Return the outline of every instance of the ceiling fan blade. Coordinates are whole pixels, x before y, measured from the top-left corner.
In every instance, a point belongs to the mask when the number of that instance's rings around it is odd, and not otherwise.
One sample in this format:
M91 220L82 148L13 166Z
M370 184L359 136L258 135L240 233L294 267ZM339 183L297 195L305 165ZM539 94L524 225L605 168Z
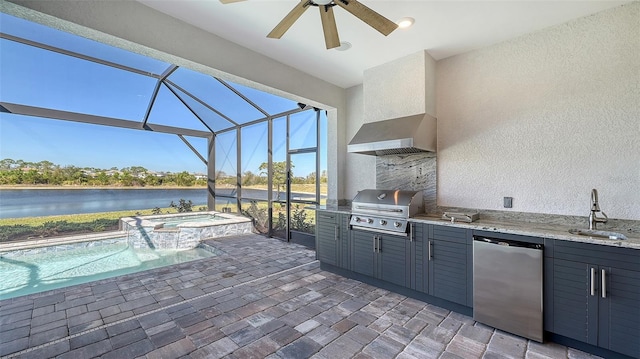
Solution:
M299 4L295 6L267 36L269 38L281 38L284 34L293 24L306 10L309 7L310 3L308 0L302 0Z
M398 26L398 25L364 5L355 0L336 0L335 3L363 21L381 33L386 36L395 30Z
M320 14L322 23L326 46L327 49L335 48L340 46L340 42L338 34L337 27L332 7L328 6L319 6Z
M239 2L244 1L246 0L218 0L223 4L225 4Z

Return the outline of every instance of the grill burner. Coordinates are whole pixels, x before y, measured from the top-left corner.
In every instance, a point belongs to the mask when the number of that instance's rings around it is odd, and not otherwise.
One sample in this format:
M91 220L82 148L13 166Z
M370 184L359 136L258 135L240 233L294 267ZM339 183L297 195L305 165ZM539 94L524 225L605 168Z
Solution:
M422 191L380 190L368 189L359 192L352 201L352 215L350 221L351 228L380 232L389 233L397 235L408 235L408 219L419 213L423 213L423 200Z

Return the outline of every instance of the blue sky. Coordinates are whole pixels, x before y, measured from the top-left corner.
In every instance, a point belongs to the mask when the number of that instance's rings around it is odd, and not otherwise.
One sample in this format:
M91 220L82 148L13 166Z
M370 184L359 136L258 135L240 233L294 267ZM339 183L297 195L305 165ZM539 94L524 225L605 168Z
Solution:
M101 168L141 166L153 171L190 172L206 172L206 165L175 135L163 134L70 122L4 114L0 114L0 157L5 158L20 159L31 162L46 160L62 165L72 165L80 167L94 167ZM206 154L206 139L188 138L192 145Z
M115 118L139 122L143 119L157 80L153 78L86 61L2 39L0 43L0 101L9 102ZM57 164L101 168L141 166L154 171L172 171L206 172L206 165L175 135L165 134L0 113L0 158L20 159L32 162L47 160ZM94 42L0 13L0 23L4 32L155 73L161 73L169 64ZM213 78L181 67L168 78L238 123L245 123L265 116ZM196 102L174 87L180 98L176 97L169 88L163 85L151 112L149 123L203 130L208 130L179 100L185 101L196 110L207 125L217 131L232 126L224 118ZM250 170L256 174L259 164L266 161L266 124L243 128L242 171ZM315 147L315 129L310 120L316 118L313 110L291 116L291 148ZM269 113L278 113L297 107L295 102L236 84L230 84ZM218 168L233 173L236 167L235 142L230 134L220 136L230 140L220 140L218 157L232 148L231 154L215 160ZM285 160L284 126L274 125L274 161ZM315 164L299 157L294 170L294 175L305 175L315 170ZM190 137L189 142L206 157L207 139ZM323 132L326 133L326 121L323 116ZM326 150L321 158L326 163Z

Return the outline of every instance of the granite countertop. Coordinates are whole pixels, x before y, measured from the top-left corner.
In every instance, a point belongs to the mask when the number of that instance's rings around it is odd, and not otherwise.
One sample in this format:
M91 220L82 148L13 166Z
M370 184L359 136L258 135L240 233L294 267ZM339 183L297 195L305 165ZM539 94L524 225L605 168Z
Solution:
M636 232L607 228L607 226L600 225L599 230L612 231L625 235L628 239L624 240L615 240L568 233L568 230L573 228L586 229L587 225L581 227L556 224L549 224L533 222L528 222L504 220L498 221L482 219L482 214L480 219L471 223L463 222L457 222L453 223L449 221L441 219L441 216L436 214L422 214L409 219L412 221L430 224L449 226L496 232L547 238L612 246L628 248L640 249L640 233ZM347 206L326 205L310 207L314 209L347 214L351 214L351 207Z
M342 213L347 214L351 214L351 207L349 206L326 205L318 205L316 206L312 206L308 207L308 208L316 210L320 210L324 211Z
M426 215L418 215L410 220L425 223L488 231L547 238L597 244L621 247L640 249L640 233L618 230L611 230L617 233L621 233L628 238L625 240L614 240L568 233L568 229L576 228L563 225L528 222L504 221L491 221L480 219L471 223L461 222L452 223L442 219L437 215L424 214ZM607 226L601 226L600 230L608 231Z

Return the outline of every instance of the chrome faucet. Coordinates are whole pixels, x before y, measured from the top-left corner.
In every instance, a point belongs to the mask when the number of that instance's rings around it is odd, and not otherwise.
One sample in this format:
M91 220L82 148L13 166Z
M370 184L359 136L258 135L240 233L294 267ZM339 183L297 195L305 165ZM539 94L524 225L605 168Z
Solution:
M589 230L596 230L596 223L607 223L608 219L607 215L601 211L598 202L598 194L596 189L592 189L591 196L591 208L590 213L588 218L589 220ZM597 216L597 212L601 212L604 217L599 219Z

